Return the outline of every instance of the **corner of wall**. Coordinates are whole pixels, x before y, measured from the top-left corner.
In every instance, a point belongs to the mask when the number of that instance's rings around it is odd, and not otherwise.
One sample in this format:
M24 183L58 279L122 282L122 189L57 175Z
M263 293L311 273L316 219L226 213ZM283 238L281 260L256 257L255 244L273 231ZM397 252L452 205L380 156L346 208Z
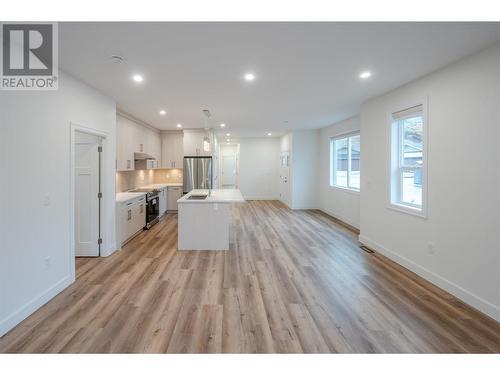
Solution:
M499 322L500 322L500 306L496 306L471 292L443 277L404 257L374 241L362 234L359 234L359 241L363 244L369 247L411 271L434 284L440 288L453 295L466 303Z
M0 338L41 307L74 282L69 274L65 276L65 277L44 291L9 315L0 322Z

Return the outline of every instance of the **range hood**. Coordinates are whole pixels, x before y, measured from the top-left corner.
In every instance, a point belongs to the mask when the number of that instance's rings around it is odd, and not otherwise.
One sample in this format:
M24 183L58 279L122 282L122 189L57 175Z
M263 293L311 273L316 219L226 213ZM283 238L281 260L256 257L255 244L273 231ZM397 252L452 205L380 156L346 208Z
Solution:
M134 152L134 160L155 160L155 157L152 156L148 154L144 153L142 153Z

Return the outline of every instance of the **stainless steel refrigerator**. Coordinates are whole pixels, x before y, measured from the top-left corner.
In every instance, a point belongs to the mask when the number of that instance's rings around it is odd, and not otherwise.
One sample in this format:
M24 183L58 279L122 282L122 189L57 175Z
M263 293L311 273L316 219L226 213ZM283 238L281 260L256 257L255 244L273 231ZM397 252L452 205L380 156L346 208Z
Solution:
M212 189L212 183L213 185L212 176L213 176L212 169L213 168L212 157L184 157L183 168L183 192L187 193L193 189Z

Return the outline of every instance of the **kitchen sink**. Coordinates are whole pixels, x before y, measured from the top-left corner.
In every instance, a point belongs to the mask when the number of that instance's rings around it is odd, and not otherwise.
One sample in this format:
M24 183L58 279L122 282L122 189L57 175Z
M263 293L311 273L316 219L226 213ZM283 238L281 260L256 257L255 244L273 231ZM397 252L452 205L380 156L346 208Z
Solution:
M188 200L202 200L206 199L208 195L206 194L201 194L203 195L197 194L192 194L194 195L190 195L187 199Z

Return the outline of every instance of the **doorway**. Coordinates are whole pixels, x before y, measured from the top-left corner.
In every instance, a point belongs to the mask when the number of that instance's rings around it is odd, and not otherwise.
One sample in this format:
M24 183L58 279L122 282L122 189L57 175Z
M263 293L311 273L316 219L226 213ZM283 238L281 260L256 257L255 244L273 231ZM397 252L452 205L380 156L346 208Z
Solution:
M74 137L74 220L75 257L95 257L100 256L100 249L102 241L101 236L101 171L102 137L77 130Z
M223 188L236 188L236 155L223 155L222 158L222 182Z
M289 151L283 151L280 155L280 200L288 206L290 206L290 199L289 166Z
M220 146L220 173L221 171L220 187L223 189L237 189L239 185L238 179L239 173L239 162L238 158L239 152L239 144L224 144Z

